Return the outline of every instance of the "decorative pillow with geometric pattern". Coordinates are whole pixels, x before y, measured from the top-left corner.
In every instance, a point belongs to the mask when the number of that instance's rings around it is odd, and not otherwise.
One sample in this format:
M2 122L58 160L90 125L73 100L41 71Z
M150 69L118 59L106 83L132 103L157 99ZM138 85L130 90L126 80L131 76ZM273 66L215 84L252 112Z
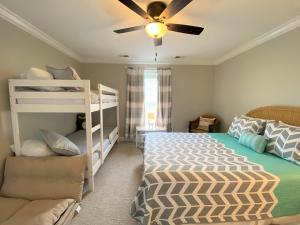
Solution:
M284 159L292 162L298 165L300 165L300 127L297 127L277 122L268 122L267 125L264 136L268 139L268 143L267 145L266 152L268 152L276 155Z
M251 121L255 121L258 124L259 128L258 126L258 131L256 131L260 133L257 133L263 135L266 127L267 120L258 118L251 117L244 115L242 115L241 118L244 118Z
M266 121L261 119L252 118L250 117L243 116L239 117L234 117L234 119L228 131L228 134L238 139L239 139L242 133L245 132L250 132L256 134L260 134L264 131L266 123Z

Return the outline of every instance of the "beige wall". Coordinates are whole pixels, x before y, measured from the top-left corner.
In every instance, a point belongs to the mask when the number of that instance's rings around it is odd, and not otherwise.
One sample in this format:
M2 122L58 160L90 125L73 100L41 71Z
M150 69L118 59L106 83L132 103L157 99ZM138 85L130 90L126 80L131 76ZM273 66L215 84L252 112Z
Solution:
M195 119L201 115L212 112L213 80L213 66L173 66L172 73L172 109L173 107L172 116L172 125L174 131L187 131L189 121Z
M249 51L229 60L215 68L214 97L214 105L213 109L224 121L223 128L227 128L234 116L240 114L244 113L256 107L268 105L281 105L300 106L300 97L299 92L300 88L300 28L297 29L255 48Z
M91 88L96 90L98 83L108 86L115 89L119 90L120 100L120 135L124 137L125 117L126 92L126 75L125 77L126 71L125 66L120 64L111 64L91 63L82 64L81 68L82 72L81 78L85 79L91 80ZM116 114L115 113L115 109L109 109L104 111L104 115L103 116L105 125L114 125L115 119Z
M0 29L1 33L0 38L0 167L3 168L3 162L9 151L8 147L12 142L9 100L8 89L8 79L13 78L29 69L31 67L36 67L43 68L46 64L58 67L63 67L70 65L78 69L80 65L73 60L51 47L19 29L15 26L1 19L0 20ZM21 115L21 129L22 137L26 138L31 136L37 132L38 128L42 127L46 127L50 129L57 130L62 133L66 133L71 131L75 128L74 120L74 116L64 115L39 115L41 114L33 115ZM0 183L1 185L2 174L0 168ZM30 121L26 119L30 117ZM64 123L64 127L60 125Z
M172 86L173 103L172 122L174 131L186 131L189 121L204 113L211 112L212 106L213 82L213 66L172 66ZM120 135L124 137L125 114L126 92L126 66L118 64L105 64L96 63L92 64L83 64L82 69L83 77L92 81L93 88L96 88L97 83L101 83L117 89L120 91Z

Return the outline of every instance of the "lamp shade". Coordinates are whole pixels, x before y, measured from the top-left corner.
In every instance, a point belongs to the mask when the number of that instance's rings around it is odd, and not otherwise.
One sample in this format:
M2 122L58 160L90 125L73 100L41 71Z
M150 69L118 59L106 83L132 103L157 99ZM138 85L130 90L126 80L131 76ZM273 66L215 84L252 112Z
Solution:
M164 23L158 22L153 22L148 24L147 24L145 29L146 29L147 34L152 38L159 38L163 37L166 33L167 31L167 27Z

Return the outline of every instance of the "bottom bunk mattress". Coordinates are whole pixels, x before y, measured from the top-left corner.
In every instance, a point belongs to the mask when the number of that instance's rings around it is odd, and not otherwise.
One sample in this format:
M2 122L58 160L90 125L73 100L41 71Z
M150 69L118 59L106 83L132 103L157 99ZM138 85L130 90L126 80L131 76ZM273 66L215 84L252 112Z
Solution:
M87 151L86 146L86 131L84 130L80 130L68 135L68 137L73 143L77 145L81 152L81 154L86 154ZM109 147L111 143L110 138L109 138L113 132L114 131L114 127L104 127L103 130L103 148L105 149ZM100 132L94 132L93 135L92 139L93 141L93 146L94 146L100 142ZM93 153L93 162L96 163L100 158L100 153L101 152L97 151Z
M300 167L267 153L259 154L239 144L237 140L226 134L213 134L215 135L184 133L156 133L154 134L147 134L145 142L143 179L133 203L131 211L133 217L144 225L162 225L216 223L265 220L270 218L300 214Z

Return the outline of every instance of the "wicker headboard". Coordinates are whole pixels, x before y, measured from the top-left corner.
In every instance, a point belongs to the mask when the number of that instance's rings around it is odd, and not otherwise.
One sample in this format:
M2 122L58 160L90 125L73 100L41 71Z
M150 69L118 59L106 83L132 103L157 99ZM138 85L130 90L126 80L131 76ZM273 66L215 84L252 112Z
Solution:
M268 106L266 107L261 107L253 110L247 113L246 115L252 117L266 119L272 120L281 121L288 124L296 126L300 126L300 107L295 107L275 106Z

